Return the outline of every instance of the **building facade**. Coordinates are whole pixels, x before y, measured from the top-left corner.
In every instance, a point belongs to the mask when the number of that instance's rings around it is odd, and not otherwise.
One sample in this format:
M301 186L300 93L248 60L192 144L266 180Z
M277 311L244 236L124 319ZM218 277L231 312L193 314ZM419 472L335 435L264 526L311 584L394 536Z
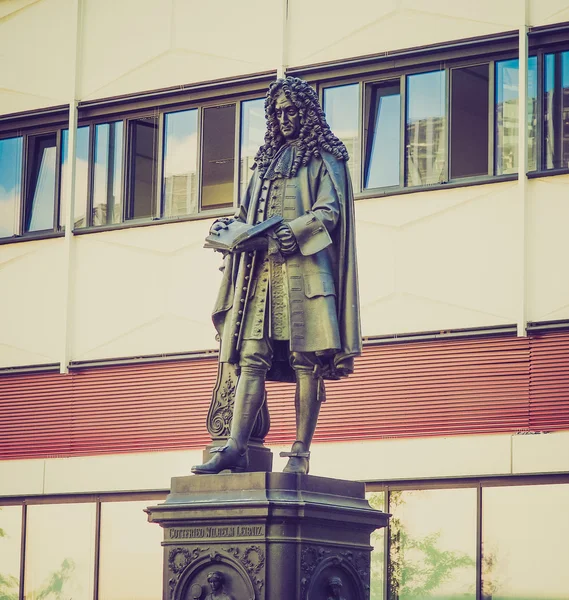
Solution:
M366 481L372 504L393 514L389 531L374 534L371 598L567 599L569 549L569 278L566 274L569 212L569 3L565 0L451 1L285 0L198 3L179 0L11 0L0 3L0 558L0 599L150 600L161 597L161 530L147 523L143 508L164 499L172 476L187 475L209 439L204 422L216 373L216 343L210 315L219 281L220 257L202 246L213 219L232 214L246 186L254 156L264 134L263 96L269 83L283 73L308 79L318 92L331 127L348 147L355 198L364 352L351 379L329 384L313 447L311 474ZM271 384L268 400L273 425L267 439L277 456L295 437L291 386Z

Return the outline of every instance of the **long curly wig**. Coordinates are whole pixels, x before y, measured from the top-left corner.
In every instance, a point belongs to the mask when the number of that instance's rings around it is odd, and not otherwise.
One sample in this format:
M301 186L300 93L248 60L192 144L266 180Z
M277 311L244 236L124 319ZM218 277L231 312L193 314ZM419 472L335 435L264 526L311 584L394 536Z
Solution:
M298 150L292 169L292 176L296 175L300 166L307 166L312 156L320 157L320 149L330 152L338 159L346 161L350 158L346 147L331 131L325 119L325 114L320 106L316 92L306 81L295 77L287 77L275 81L269 87L265 101L265 114L267 125L264 142L255 156L255 162L252 168L258 168L261 176L265 173L272 160L279 149L286 141L280 130L278 120L275 113L275 105L277 99L282 92L298 109L300 114L300 131L298 141Z

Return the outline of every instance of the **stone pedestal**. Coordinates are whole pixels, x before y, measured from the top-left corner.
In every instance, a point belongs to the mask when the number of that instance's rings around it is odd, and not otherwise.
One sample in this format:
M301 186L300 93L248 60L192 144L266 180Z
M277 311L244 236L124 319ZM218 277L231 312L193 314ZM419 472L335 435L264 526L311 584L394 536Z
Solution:
M365 600L369 598L370 558L370 533L387 524L388 515L370 507L364 496L365 484L306 475L258 472L254 473L207 475L173 478L171 492L164 503L147 509L149 520L164 527L164 600L326 600L334 597L346 600Z

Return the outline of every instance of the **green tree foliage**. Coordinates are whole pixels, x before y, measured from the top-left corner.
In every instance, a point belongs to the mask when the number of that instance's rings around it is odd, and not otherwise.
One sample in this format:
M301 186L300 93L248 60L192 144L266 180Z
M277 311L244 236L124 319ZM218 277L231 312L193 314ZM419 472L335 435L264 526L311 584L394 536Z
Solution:
M51 575L42 588L35 596L36 600L64 600L63 595L63 589L65 584L70 578L75 568L75 564L73 560L69 559L64 559L59 569Z
M442 532L438 531L423 537L412 537L401 520L394 515L390 520L389 528L390 542L390 559L387 570L389 585L389 600L410 599L417 600L432 597L443 584L449 580L457 569L475 566L475 561L465 553L441 549L439 539ZM383 533L375 532L372 536L372 544L375 549L372 558L371 599L376 600L383 598L384 578L384 550ZM392 491L390 495L391 509L396 514L396 508L405 502L400 491ZM371 506L383 510L383 494L370 494L369 501Z

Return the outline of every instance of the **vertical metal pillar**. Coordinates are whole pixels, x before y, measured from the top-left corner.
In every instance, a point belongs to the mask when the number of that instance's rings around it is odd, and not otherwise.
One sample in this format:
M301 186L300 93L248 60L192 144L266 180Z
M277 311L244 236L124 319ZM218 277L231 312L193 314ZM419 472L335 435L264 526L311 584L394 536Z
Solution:
M73 322L73 299L75 287L75 247L73 234L76 173L76 142L78 115L78 87L80 62L81 0L74 0L72 5L75 27L72 33L74 40L73 48L70 58L72 70L72 79L70 91L69 108L68 137L66 180L63 184L67 201L65 220L64 252L63 263L64 273L63 300L61 304L62 314L62 333L60 355L60 373L67 373L72 354Z
M518 117L519 128L518 139L518 203L519 207L518 232L519 239L518 252L520 259L520 267L518 297L519 304L517 322L517 336L526 337L527 311L527 216L528 209L527 182L528 158L527 154L528 146L528 118L527 114L528 104L528 24L529 0L524 0L521 9L519 29L519 94Z

